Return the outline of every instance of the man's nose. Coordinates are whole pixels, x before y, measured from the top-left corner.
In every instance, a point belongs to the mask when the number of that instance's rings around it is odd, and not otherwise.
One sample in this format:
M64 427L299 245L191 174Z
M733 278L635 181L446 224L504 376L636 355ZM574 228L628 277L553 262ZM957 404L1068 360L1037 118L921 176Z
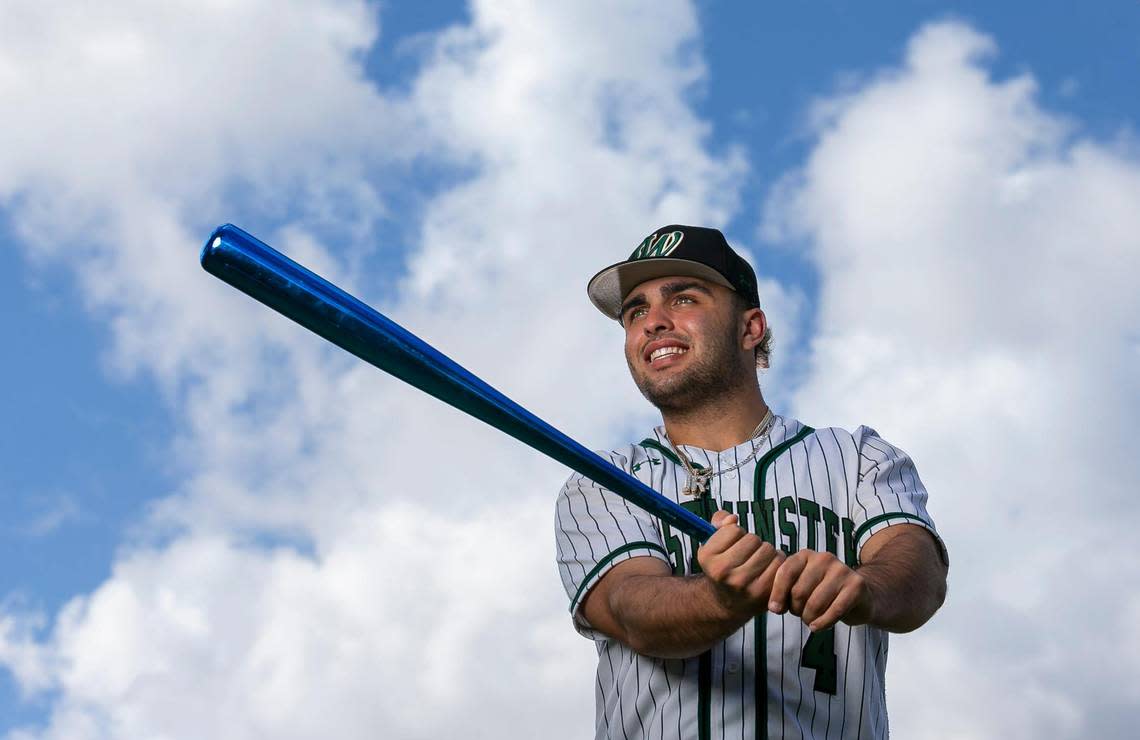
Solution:
M670 330L673 326L670 314L664 306L655 306L647 309L646 320L643 325L646 333L652 335L664 331Z

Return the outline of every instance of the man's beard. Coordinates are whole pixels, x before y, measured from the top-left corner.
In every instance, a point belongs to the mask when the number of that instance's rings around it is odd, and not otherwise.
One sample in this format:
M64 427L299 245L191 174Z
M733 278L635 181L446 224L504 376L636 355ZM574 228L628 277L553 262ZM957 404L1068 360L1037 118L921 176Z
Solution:
M664 414L690 412L717 400L738 389L747 376L748 369L742 362L734 343L735 337L733 328L727 327L709 338L699 359L694 357L687 367L664 378L654 378L650 373L642 374L627 355L627 362L635 383L645 398Z

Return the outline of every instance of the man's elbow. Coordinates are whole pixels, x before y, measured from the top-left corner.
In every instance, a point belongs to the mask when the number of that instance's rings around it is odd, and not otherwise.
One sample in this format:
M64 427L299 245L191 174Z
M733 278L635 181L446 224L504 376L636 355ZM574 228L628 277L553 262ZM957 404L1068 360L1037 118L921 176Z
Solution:
M891 631L898 633L907 633L915 631L927 623L941 607L944 603L947 595L947 583L944 573L938 577L932 578L925 593L916 596L913 606L905 619L899 621Z

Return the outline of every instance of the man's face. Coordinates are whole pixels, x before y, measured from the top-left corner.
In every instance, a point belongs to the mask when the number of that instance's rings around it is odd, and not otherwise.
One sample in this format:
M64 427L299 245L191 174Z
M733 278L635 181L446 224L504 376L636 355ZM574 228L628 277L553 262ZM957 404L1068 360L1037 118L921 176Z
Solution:
M625 331L625 356L634 381L645 397L663 412L682 412L693 409L734 389L741 383L756 379L752 352L742 347L742 322L731 292L722 286L694 277L667 277L648 281L635 287L623 302L621 318Z

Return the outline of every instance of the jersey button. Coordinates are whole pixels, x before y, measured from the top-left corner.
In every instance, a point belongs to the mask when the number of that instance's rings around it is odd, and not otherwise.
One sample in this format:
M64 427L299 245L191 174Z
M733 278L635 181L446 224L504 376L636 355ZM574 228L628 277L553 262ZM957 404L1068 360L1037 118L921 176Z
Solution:
M735 673L739 671L740 667L739 663L735 661L731 661L726 664L726 667L729 673Z

